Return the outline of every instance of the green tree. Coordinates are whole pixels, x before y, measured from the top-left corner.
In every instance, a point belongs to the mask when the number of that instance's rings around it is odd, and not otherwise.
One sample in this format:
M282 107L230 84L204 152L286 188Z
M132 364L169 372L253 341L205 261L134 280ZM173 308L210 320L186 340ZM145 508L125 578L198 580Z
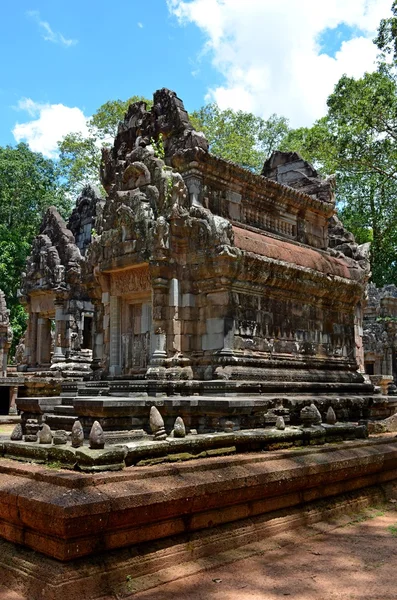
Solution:
M16 295L20 284L20 277L34 237L37 233L44 211L51 205L56 205L62 214L66 217L70 210L70 206L68 201L59 185L58 175L56 166L52 160L46 159L39 153L32 152L26 144L21 143L15 147L0 147L0 287L5 293L8 306L11 312L11 320L16 342L25 325L25 315Z
M285 138L282 148L299 151L303 157L315 163L324 174L336 173L337 179L337 198L340 215L346 227L354 233L359 244L371 240L372 279L379 286L392 282L397 283L397 233L395 224L397 220L397 86L392 71L381 66L377 72L365 74L360 80L343 76L336 85L334 91L328 99L328 115L314 124L312 128L294 130Z
M120 100L109 101L100 106L87 122L89 134L86 138L79 133L68 133L58 144L60 153L58 163L64 189L73 196L77 196L85 184L90 183L100 187L99 170L101 155L101 146L111 146L117 132L118 124L123 118L130 104L139 101L144 101L150 107L152 102L140 96L133 96L126 101Z
M214 154L257 172L261 171L264 162L268 155L279 146L289 129L287 120L274 114L266 120L251 113L229 109L221 110L215 103L211 103L194 112L190 115L191 121L196 130L201 131L206 135L210 146L210 151Z

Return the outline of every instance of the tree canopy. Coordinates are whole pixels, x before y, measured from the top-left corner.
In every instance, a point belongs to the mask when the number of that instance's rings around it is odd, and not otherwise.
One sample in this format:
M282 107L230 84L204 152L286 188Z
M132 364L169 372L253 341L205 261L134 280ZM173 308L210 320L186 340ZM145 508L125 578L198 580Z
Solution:
M273 150L277 149L289 130L287 119L273 114L266 120L251 113L229 109L221 110L216 104L211 103L194 112L190 116L191 121L196 130L201 131L207 136L211 153L236 163L259 173L266 158Z
M20 283L20 278L34 237L37 233L44 212L51 205L55 205L65 217L70 209L70 205L59 184L57 169L54 161L44 158L41 154L31 151L26 144L21 143L14 147L8 146L0 148L0 287L5 293L8 306L11 312L11 321L16 340L24 327L24 312L18 301L17 293Z

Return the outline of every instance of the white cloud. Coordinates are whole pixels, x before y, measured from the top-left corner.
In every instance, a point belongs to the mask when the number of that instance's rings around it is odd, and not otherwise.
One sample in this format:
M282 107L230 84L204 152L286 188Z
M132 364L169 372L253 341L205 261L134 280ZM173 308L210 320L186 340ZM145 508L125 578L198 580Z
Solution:
M65 38L62 33L53 31L53 30L47 21L42 20L38 11L27 11L27 16L33 19L40 27L43 39L50 42L68 47L78 44L78 40Z
M372 41L381 18L389 16L391 0L328 0L324 3L317 0L240 0L167 0L168 7L181 23L194 23L205 33L206 41L203 51L210 54L213 66L224 76L224 84L209 88L206 100L215 100L221 107L247 110L266 116L274 112L289 118L292 126L308 125L326 113L326 99L342 74L359 77L366 71L373 71L377 50ZM326 28L334 28L343 24L359 32L348 41L343 42L334 58L322 52L318 42L319 36Z
M85 136L88 135L87 118L79 108L75 107L71 108L61 104L43 104L35 102L29 98L24 98L18 102L18 110L26 111L33 119L24 123L16 123L12 132L17 143L23 141L27 142L32 150L43 153L43 155L49 158L57 158L57 142L63 138L66 134L73 132L79 132Z

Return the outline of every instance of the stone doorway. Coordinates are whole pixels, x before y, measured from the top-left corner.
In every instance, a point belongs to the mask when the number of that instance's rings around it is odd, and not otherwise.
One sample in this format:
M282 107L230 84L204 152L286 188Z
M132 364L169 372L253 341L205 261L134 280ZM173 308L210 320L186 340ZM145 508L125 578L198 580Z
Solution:
M121 338L121 358L122 372L124 375L143 374L146 372L150 358L152 318L152 310L151 301L144 302L125 300L122 307Z

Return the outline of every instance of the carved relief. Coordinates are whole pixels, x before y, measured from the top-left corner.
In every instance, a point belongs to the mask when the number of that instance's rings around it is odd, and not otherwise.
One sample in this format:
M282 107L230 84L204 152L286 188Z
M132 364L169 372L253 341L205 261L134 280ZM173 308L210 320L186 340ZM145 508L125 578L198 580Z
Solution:
M150 291L151 287L151 280L148 267L143 268L137 268L124 271L121 271L111 274L111 296L118 296L131 293L138 292Z

